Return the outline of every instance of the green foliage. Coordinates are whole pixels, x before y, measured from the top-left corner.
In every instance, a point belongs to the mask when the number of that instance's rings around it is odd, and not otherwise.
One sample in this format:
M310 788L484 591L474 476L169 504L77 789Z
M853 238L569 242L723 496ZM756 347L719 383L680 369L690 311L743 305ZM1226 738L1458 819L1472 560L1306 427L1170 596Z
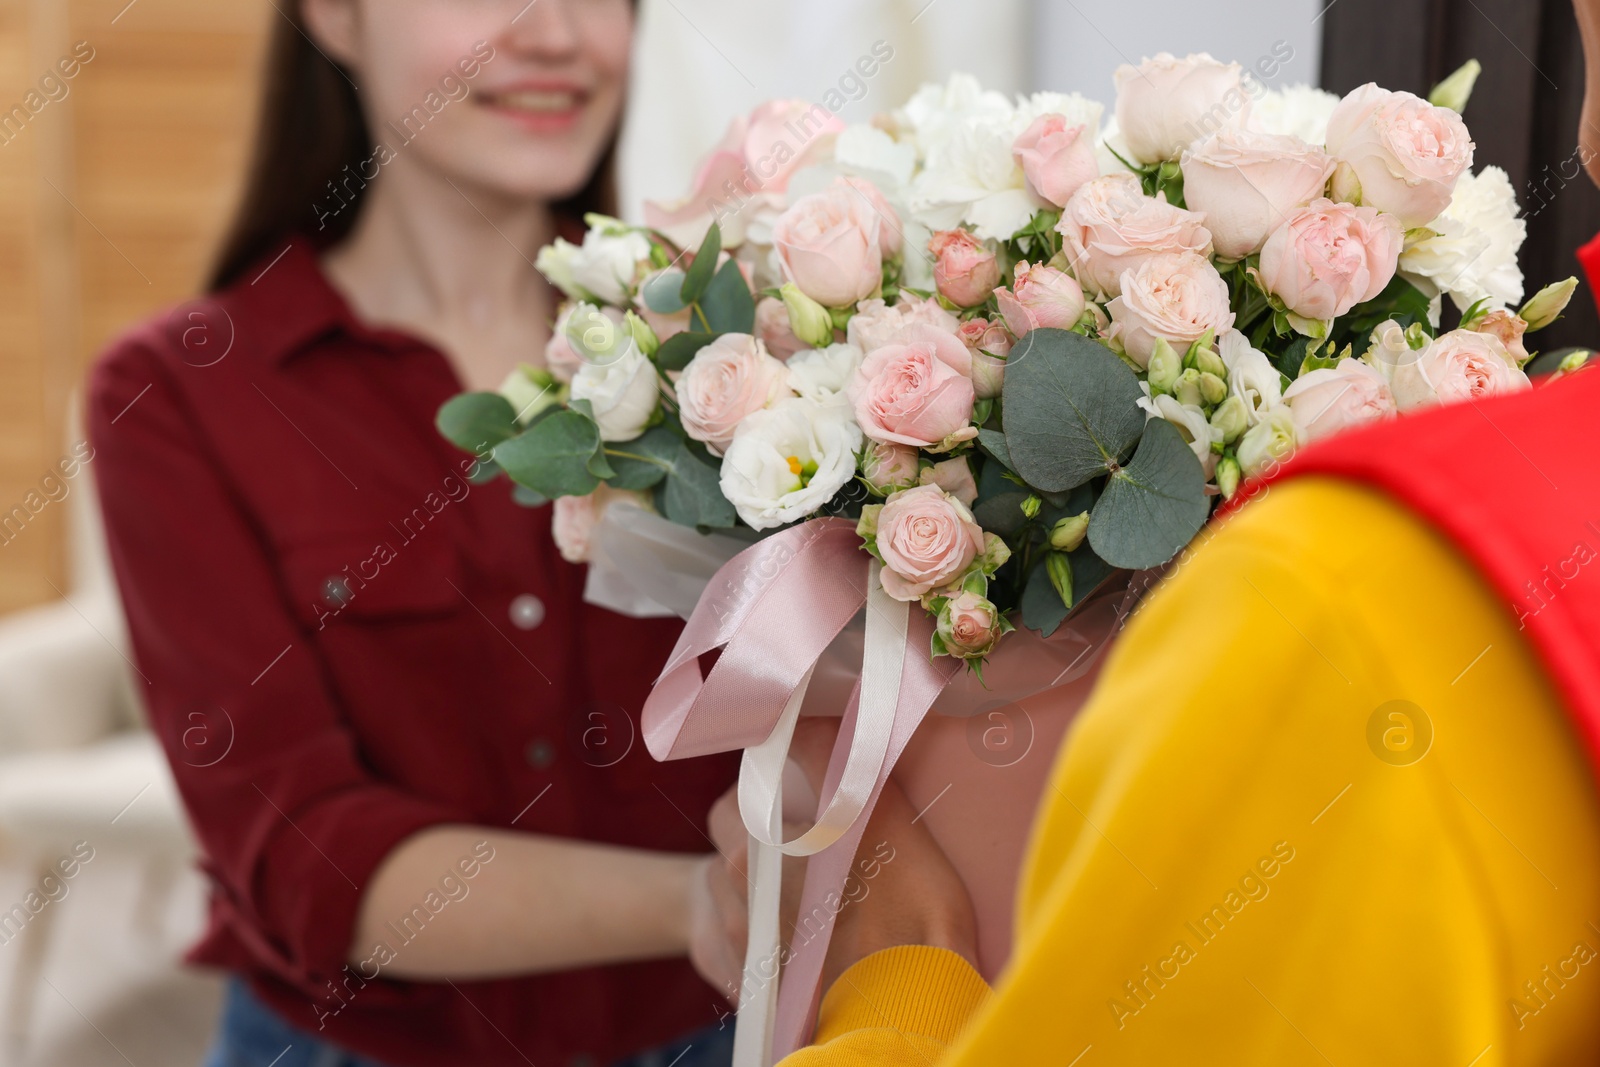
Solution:
M737 262L731 259L715 274L699 299L700 317L711 333L752 333L754 329L755 302Z
M699 350L717 339L722 334L716 333L692 332L687 331L675 335L663 343L654 358L657 366L666 371L681 370L685 368Z
M542 420L520 435L503 442L494 449L493 457L514 482L546 497L586 495L597 488L601 480L596 468L610 472L599 453L601 445L599 429L594 420L580 410L568 409Z
M458 447L473 454L480 454L517 434L518 428L513 407L503 396L492 392L471 392L453 397L440 408L436 417L436 425L441 434Z
M721 252L720 227L713 223L709 229L681 285L679 296L685 307L699 302L709 286L717 267L717 261Z
M1170 560L1200 531L1209 513L1203 468L1177 429L1165 420L1151 420L1129 465L1113 473L1092 513L1087 539L1099 556L1115 566L1132 570L1157 566Z
M651 489L664 480L672 470L679 447L679 437L667 426L656 426L634 441L605 444L604 453L614 473L605 481L613 488L626 490L643 491Z

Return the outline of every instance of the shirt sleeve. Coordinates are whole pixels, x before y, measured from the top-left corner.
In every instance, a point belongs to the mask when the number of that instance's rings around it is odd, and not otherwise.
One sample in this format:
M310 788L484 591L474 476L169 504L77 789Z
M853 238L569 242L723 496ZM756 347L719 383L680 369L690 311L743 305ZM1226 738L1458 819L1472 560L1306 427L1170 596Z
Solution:
M317 994L348 960L363 891L376 868L400 841L432 825L469 822L463 811L385 784L366 768L310 636L290 606L264 537L219 468L213 463L162 358L137 342L126 342L100 362L91 379L88 420L109 548L129 625L141 693L152 727L166 751L224 917L262 966Z

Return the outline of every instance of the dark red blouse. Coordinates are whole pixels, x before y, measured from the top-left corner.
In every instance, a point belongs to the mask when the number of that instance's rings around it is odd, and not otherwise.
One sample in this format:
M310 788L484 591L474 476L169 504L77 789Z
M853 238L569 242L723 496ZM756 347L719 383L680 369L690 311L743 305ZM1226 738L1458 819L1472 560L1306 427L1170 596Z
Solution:
M563 562L551 541L549 510L518 507L504 482L472 487L463 476L473 461L437 435L435 411L462 387L442 353L410 336L366 328L325 280L311 246L297 242L218 296L183 306L127 335L93 372L88 414L108 534L152 725L167 750L213 885L210 927L191 959L240 972L288 1022L394 1065L600 1063L717 1019L717 996L681 961L630 964L510 980L437 984L384 979L381 970L445 908L472 908L472 881L493 858L464 855L406 915L394 915L388 949L347 968L361 890L384 857L406 837L440 823L470 823L654 849L705 851L704 815L735 773L731 758L656 765L638 738L638 712L681 627L675 620L631 620L582 603L583 570Z

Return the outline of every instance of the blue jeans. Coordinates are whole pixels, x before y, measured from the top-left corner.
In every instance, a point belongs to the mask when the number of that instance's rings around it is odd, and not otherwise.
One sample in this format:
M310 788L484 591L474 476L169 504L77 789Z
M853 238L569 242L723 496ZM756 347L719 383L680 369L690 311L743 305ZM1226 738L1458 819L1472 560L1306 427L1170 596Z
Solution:
M363 1058L284 1022L250 991L247 984L238 978L229 979L217 1035L204 1061L204 1067L385 1067L378 1062ZM720 1030L716 1027L679 1039L662 1048L632 1057L616 1067L726 1067L731 1063L733 1027L730 1023Z

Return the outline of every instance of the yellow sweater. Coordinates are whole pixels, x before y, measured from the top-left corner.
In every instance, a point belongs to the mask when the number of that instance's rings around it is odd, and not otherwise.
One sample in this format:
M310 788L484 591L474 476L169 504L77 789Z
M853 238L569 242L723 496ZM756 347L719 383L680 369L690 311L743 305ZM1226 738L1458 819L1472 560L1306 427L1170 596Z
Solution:
M910 946L876 954L848 969L823 999L816 1045L784 1060L784 1067L872 1064L1079 1065L1229 1064L1456 1067L1595 1062L1600 1046L1600 822L1591 772L1557 699L1510 613L1452 548L1406 511L1367 489L1309 479L1272 489L1178 567L1124 633L1096 695L1064 745L1036 823L1020 893L1015 957L992 996L965 960L944 950Z

